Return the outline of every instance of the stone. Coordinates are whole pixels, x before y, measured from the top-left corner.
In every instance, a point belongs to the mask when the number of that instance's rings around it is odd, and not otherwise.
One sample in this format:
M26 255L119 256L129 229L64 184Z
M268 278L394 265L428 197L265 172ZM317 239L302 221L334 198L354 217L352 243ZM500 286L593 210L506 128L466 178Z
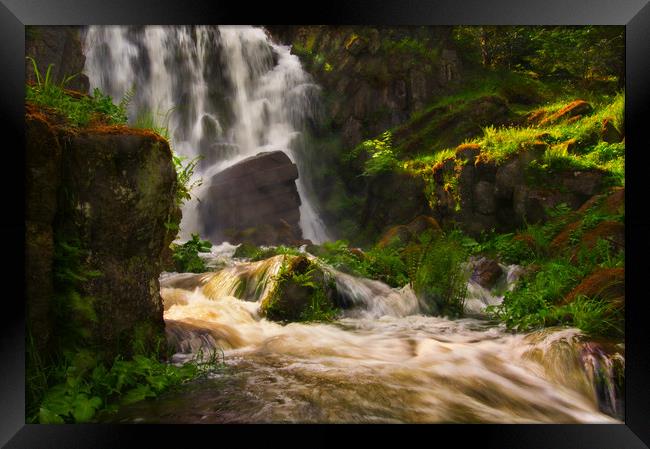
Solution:
M199 209L204 225L203 236L216 243L229 239L232 244L244 242L261 245L289 244L301 239L300 220L300 199L295 182L298 177L297 167L283 151L258 153L214 175L207 188L208 193L199 204Z
M337 300L335 288L331 288L326 281L327 277L321 268L304 256L285 256L286 269L276 278L275 284L267 296L262 299L260 306L260 314L269 320L287 322L300 321L303 313L311 303L313 296L319 294L319 290L324 296L319 299L333 308ZM298 276L308 277L308 283L299 283L294 279Z
M612 119L607 118L603 120L600 136L602 141L609 143L617 143L621 141L623 137L622 133L618 130L614 124Z
M516 159L498 167L495 176L495 194L497 198L507 199L508 200L513 198L515 186L522 184L524 180L523 172L519 160Z
M57 247L63 242L77 246L88 254L81 260L85 271L96 271L102 274L74 287L82 297L92 297L97 320L89 325L88 342L102 347L108 358L119 353L129 355L134 337L138 334L146 347L152 348L164 334L163 309L158 280L163 268L164 255L175 236L166 226L174 217L181 218L174 194L177 181L170 148L165 140L153 133L124 126L101 126L71 130L58 116L28 104L26 122L27 165L26 190L28 194L26 248L26 279L42 279L46 284L32 284L39 292L27 289L28 320L39 329L37 348L47 344L40 333L42 321L46 320L42 331L45 336L49 327L54 333L51 304L37 295L56 295L49 280L57 267L53 258Z
M473 269L471 279L483 287L489 289L494 286L499 279L504 275L503 270L497 262L484 256L472 261Z
M80 37L81 28L72 26L39 26L27 28L25 43L25 54L33 58L36 62L41 75L44 76L49 65L52 64L51 75L53 82L58 85L62 83L67 76L78 75L68 82L64 87L85 93L89 92L89 81L87 76L83 74L85 58ZM26 81L36 82L36 78L31 60L26 60Z
M494 184L480 180L474 187L474 196L473 201L475 210L482 214L490 215L495 213L496 209L496 200Z
M541 126L558 122L559 121L571 119L573 117L587 115L593 111L593 107L586 101L578 99L570 103L555 113L540 121Z
M599 192L601 189L604 177L604 173L597 170L590 170L588 171L569 171L562 174L560 182L564 188L571 192L588 197L592 196Z

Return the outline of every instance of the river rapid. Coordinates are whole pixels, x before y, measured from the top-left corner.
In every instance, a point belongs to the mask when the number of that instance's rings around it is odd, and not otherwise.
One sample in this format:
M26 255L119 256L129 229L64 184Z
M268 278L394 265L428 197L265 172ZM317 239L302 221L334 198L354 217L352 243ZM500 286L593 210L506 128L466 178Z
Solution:
M215 349L225 362L225 368L162 396L123 408L111 421L120 422L179 423L621 423L623 405L612 377L624 364L622 345L591 342L575 328L550 328L535 332L514 334L474 312L473 318L453 319L426 315L411 288L393 289L384 284L331 270L340 294L346 295L354 305L333 323L277 323L261 318L257 310L282 262L283 255L252 263L228 259L235 247L223 245L208 256L230 265L213 273L197 274L165 273L161 279L168 339L178 351L173 360L178 363ZM487 295L470 285L470 305ZM245 277L248 281L243 289L239 281Z

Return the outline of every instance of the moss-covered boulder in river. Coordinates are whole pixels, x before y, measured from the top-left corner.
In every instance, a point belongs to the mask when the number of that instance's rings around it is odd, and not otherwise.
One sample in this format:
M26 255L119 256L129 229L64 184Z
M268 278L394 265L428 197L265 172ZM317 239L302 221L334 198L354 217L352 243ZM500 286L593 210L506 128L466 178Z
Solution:
M334 298L337 291L326 273L315 263L305 256L285 256L285 260L280 271L276 277L274 286L267 296L262 300L260 307L261 314L270 320L279 321L328 321L335 317L337 313Z

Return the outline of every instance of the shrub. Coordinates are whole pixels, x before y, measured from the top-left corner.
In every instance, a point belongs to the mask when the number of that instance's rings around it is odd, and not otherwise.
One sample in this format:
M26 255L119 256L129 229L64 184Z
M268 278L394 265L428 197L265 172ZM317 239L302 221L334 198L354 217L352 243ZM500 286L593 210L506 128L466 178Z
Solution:
M212 245L208 240L201 240L198 234L192 234L190 240L181 245L173 244L171 245L172 253L172 257L174 261L176 270L179 272L185 272L200 273L208 271L203 260L198 254L200 252L205 253L210 252Z
M428 233L421 237L421 248L413 280L414 291L428 304L432 313L438 313L443 315L456 316L462 315L464 303L467 291L467 275L464 265L468 254L457 234L439 235Z
M335 307L325 292L325 286L326 278L317 265L303 256L290 259L285 258L279 271L274 278L275 286L261 306L261 311L267 318L278 321L332 321L339 313L339 309Z

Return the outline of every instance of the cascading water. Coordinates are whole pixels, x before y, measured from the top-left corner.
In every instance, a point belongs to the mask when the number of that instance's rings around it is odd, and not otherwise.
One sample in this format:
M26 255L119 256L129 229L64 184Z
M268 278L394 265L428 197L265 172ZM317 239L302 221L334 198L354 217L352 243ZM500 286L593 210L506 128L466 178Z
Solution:
M130 122L135 123L144 118L169 127L172 146L176 152L189 158L203 156L195 176L206 179L235 163L260 152L279 150L285 152L298 167L299 173L304 172L304 145L300 135L318 112L318 87L302 69L299 59L286 47L271 42L263 29L248 26L136 27L112 26L90 26L85 36L86 72L92 88L98 87L116 99L123 98L128 91L134 93L129 108ZM300 224L304 237L320 244L330 238L310 199L310 193L304 177L300 176L296 183L301 200ZM181 238L202 230L195 199L184 205ZM199 199L206 191L206 185L194 192Z
M282 265L282 255L252 264L231 259L236 247L225 243L202 255L214 274L166 273L160 278L168 340L178 350L174 360L183 361L207 350L224 349L227 366L234 368L225 375L218 374L151 401L145 401L123 408L114 420L132 422L395 422L610 423L622 418L622 394L615 379L623 373L623 347L607 347L589 341L576 329L552 328L527 334L511 334L493 323L478 319L452 320L424 315L426 308L408 286L397 290L377 281L357 277L324 267L335 282L337 293L347 305L342 317L331 324L280 324L263 319L258 311ZM203 156L196 175L206 179L238 161L262 151L283 150L304 174L305 147L301 138L310 120L318 120L318 90L287 47L272 44L262 28L221 26L171 27L117 27L90 26L85 37L86 68L91 84L118 99L134 88L129 108L129 120L167 124L175 152L187 157ZM489 291L470 280L465 311L481 316L486 306L500 303L516 277L517 266L501 267L506 274L497 289ZM311 202L304 176L296 183L302 202L300 211L303 236L317 243L330 239ZM185 236L202 228L193 200L184 206L181 228Z
M527 334L512 334L485 321L474 319L453 320L422 315L423 307L409 288L393 289L380 282L355 277L324 267L336 282L337 293L349 304L342 318L331 324L276 323L260 317L259 307L272 285L285 256L277 256L258 262L229 261L221 271L201 274L169 274L161 280L168 339L177 348L176 361L186 360L201 352L218 348L224 352L229 371L160 398L124 408L113 420L121 422L402 422L615 423L623 411L612 391L602 391L610 383L594 381L594 377L606 375L622 358L621 354L607 355L575 329L551 328ZM227 249L221 247L214 257L223 257Z

